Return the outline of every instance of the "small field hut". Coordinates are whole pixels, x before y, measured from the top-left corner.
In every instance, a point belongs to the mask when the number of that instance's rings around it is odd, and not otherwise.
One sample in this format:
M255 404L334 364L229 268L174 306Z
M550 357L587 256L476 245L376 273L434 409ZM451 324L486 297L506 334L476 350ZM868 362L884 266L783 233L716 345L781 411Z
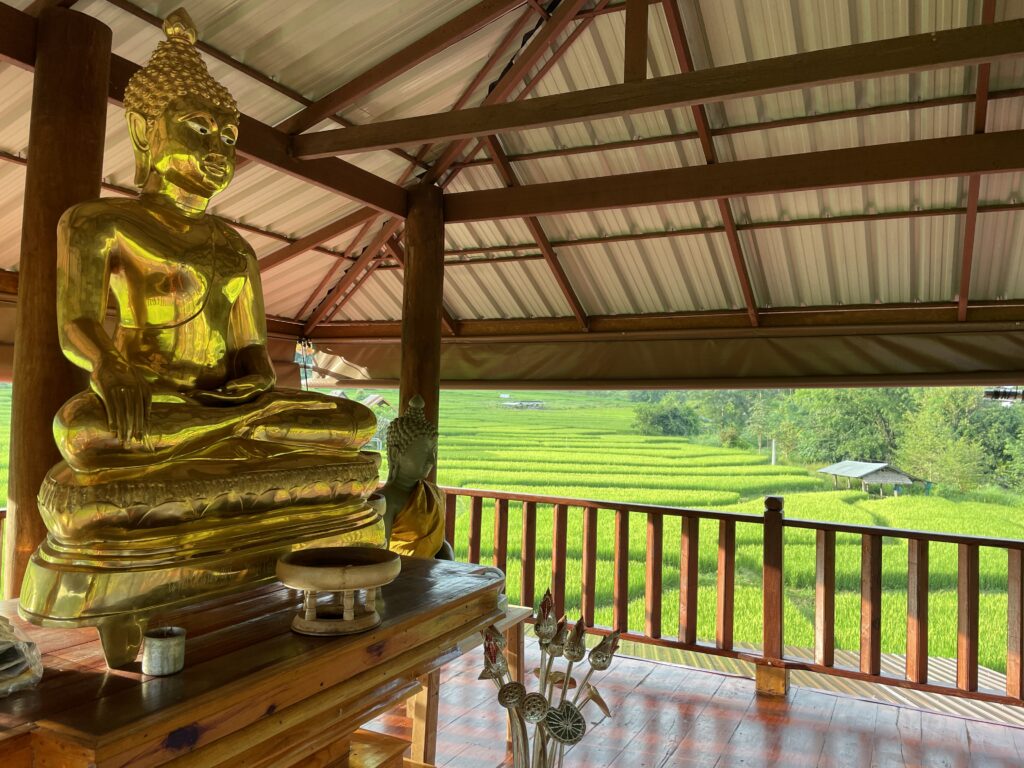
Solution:
M846 460L820 469L820 473L832 475L834 486L838 488L839 477L847 478L847 488L851 487L851 479L859 480L864 491L869 492L870 486L878 484L880 496L884 495L883 487L887 484L894 486L894 492L898 493L898 487L902 485L910 485L918 479L886 463L877 463Z

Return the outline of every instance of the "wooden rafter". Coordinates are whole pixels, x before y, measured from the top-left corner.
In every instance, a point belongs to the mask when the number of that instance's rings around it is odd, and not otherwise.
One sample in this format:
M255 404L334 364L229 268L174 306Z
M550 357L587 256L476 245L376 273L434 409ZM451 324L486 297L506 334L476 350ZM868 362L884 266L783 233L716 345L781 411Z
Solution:
M556 11L533 36L525 48L495 84L483 101L483 105L496 105L506 101L557 38L573 20L574 16L587 0L563 0ZM437 181L441 176L458 158L472 135L487 135L488 131L480 131L452 143L434 164L434 170L426 176L425 181ZM296 136L292 141L298 141L303 138ZM447 114L461 114L464 110ZM431 140L417 143L433 143Z
M364 224L377 217L379 213L373 209L363 208L338 220L329 223L258 260L259 270L263 273L344 233Z
M402 223L400 219L394 218L385 223L373 240L356 260L341 277L314 311L304 326L304 335L308 335L314 328L326 319L333 317L335 305L342 296L352 287L363 271L368 268L383 246L388 237L395 233Z
M327 164L301 161L289 155L288 136L261 122L242 114L240 121L238 150L240 154L333 192L339 193L376 209L395 215L404 217L407 206L405 190L352 164L334 159ZM0 2L0 58L29 70L33 69L35 58L35 18ZM117 55L111 57L110 67L111 79L109 99L119 105L123 102L124 90L131 75L141 67Z
M712 137L737 135L783 128L896 113L910 112L946 106L973 104L976 99L974 94L937 97L910 102L903 102L827 112L818 112L807 115L711 128L710 133ZM534 160L594 153L695 140L701 139L697 129L629 139L537 150L507 155L511 162L516 163ZM989 101L1024 97L1024 88L989 90ZM464 159L455 164L454 169L492 164L488 155L476 157L477 152L472 152L467 156L475 159Z
M293 137L293 149L297 157L311 158L470 137L667 108L687 106L882 75L991 61L1024 53L1024 19L977 27L968 27L908 37L876 41L756 61L510 103L487 102L482 106L456 112L421 116Z
M626 14L624 54L624 67L623 82L635 82L644 80L647 76L648 28L648 13L649 3L645 0L627 0L625 7Z
M457 100L454 108L459 108L477 89L497 62L499 57L534 14L529 8L512 26L495 50ZM339 220L329 223L302 239L302 246L308 251L343 231L350 219L359 218L363 220L376 217L378 212L371 208L364 208ZM422 160L433 145L424 145L416 155L398 180L398 184L403 184L411 177L417 166L422 165ZM279 253L269 255L267 269L304 252L296 245L289 249L282 249ZM324 279L333 279L338 270L332 268ZM318 296L323 287L322 283L314 294ZM303 310L299 317L305 315Z
M557 284L579 324L581 330L587 330L587 315L569 280L554 248L536 217L525 217L524 221L548 265ZM504 184L509 187L522 186L496 137L486 137L485 142L488 150L495 162L495 166Z
M765 221L737 224L737 231L770 230L823 225L824 226L868 222L964 215L967 207L941 207L890 211L823 217L815 217ZM552 246L556 248L580 247L594 245L721 234L725 232L724 226L707 226L670 230L614 234L553 241ZM462 256L478 254L530 252L525 258L534 260L543 258L534 242L525 242L447 249L445 256ZM1024 202L1000 204L979 205L979 214L1024 210ZM486 264L488 259L478 261L449 261L448 265L481 263Z
M295 317L302 319L315 306L318 298L325 289L332 284L344 265L340 259L326 271L314 290L305 301ZM377 220L377 216L365 222L346 250L346 256L350 256L366 236Z
M870 327L877 331L885 327L899 333L959 332L967 328L993 331L1024 322L1024 301L972 303L966 326L957 322L956 302L913 304L831 306L761 310L761 326L753 329L744 310L724 310L660 314L592 315L588 334L580 331L573 317L475 320L460 320L460 340L481 339L528 339L534 337L592 339L605 335L618 339L654 338L658 336L716 338L781 336L790 335L805 336L811 331L819 335L843 334ZM401 324L393 321L366 321L320 326L313 335L313 339L368 339L398 338ZM302 329L299 324L278 324L280 330L289 329L293 335Z
M968 180L967 211L965 216L964 235L961 259L961 271L958 296L958 320L966 321L968 307L976 232L981 180L981 175L976 173L969 176ZM988 62L978 65L973 127L974 134L983 134L986 129L990 74L991 66ZM992 25L995 19L995 0L985 0L982 9L982 25Z
M405 254L404 247L396 235L393 235L385 241L385 247L392 255L398 263L398 268L404 271L405 267ZM458 336L458 331L459 321L455 320L447 306L442 301L442 325L445 332L453 336Z
M196 48L265 86L272 89L305 107L314 103L297 91L254 68L238 60L217 48L198 39L195 44ZM129 0L105 0L109 3L157 28L162 28L163 19L141 8ZM417 162L413 156L403 150L393 149L389 150L406 160ZM354 124L338 116L332 116L330 120L344 127L349 127ZM423 162L420 167L426 167Z
M756 327L759 323L757 304L749 272L729 200L721 196L717 201L723 226L737 278L751 324ZM663 5L679 68L682 73L689 73L694 71L693 63L676 0L664 0ZM706 163L711 165L717 162L717 156L704 104L693 104L691 109L695 126L699 137Z
M989 134L931 139L825 151L623 175L611 177L536 184L527 187L457 193L446 195L446 219L449 223L651 205L740 196L909 180L1024 170L1024 129Z
M330 117L363 96L418 64L486 26L509 11L522 4L524 0L482 0L462 13L333 91L277 126L286 133L300 133L326 118Z
M581 20L566 36L558 46L514 97L517 102L526 99L554 66L560 60L587 28L595 17L591 16ZM449 150L436 164L438 176L447 169L449 163L453 164L464 146L456 143ZM472 158L481 152L485 153L486 162L493 162L486 150L484 139L478 138L475 145L464 157ZM463 169L463 164L457 164L441 183L442 188L447 188ZM600 10L610 0L599 0L594 10Z

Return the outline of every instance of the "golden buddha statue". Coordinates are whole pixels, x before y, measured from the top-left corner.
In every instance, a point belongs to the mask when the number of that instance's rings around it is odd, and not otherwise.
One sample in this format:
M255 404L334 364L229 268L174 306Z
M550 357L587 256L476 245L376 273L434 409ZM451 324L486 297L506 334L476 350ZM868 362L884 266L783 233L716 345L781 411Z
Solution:
M437 427L425 417L423 398L417 395L409 400L405 413L392 421L387 431L388 479L381 492L386 502L386 511L384 515L385 533L390 551L403 555L425 558L453 559L452 546L444 539L445 519L444 493L428 479L436 464L438 437Z
M211 197L228 186L234 171L239 112L229 92L212 78L195 46L196 30L184 9L178 9L163 23L167 38L129 82L123 99L141 193L137 199L99 199L67 210L59 225L57 305L60 342L67 357L89 373L89 389L71 398L55 416L54 434L64 460L50 471L40 492L40 510L50 534L32 558L21 592L22 615L43 625L97 625L111 667L134 659L145 623L152 614L272 577L276 556L297 547L358 542L383 544L383 523L365 499L377 485L379 456L359 452L376 431L375 415L361 404L316 393L275 388L275 372L266 347L267 334L259 270L253 250L232 227L206 210ZM107 312L110 294L116 303L112 332Z

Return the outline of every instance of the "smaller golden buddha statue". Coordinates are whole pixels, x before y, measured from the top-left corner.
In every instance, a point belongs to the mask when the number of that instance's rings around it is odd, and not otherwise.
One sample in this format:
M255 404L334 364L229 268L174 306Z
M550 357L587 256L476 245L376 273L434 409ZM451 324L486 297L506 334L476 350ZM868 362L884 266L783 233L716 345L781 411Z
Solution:
M436 464L438 437L438 428L425 417L423 398L417 395L409 401L405 413L392 421L387 430L388 479L382 490L387 509L384 520L389 549L399 554L423 558L454 559L451 544L444 539L445 519L444 493L428 479Z
M379 455L360 452L377 428L374 414L362 404L317 393L278 388L270 357L259 268L252 248L227 222L206 211L211 198L226 188L234 172L240 113L230 93L210 75L195 45L197 30L181 8L163 23L167 38L126 86L124 107L136 161L137 199L98 199L71 207L61 219L58 235L57 317L60 342L66 357L89 373L89 388L71 398L56 415L53 433L64 460L50 471L39 493L39 508L50 534L31 559L22 587L20 609L24 618L48 626L98 626L109 665L118 666L134 659L148 616L273 578L276 557L299 547L360 543L383 544L383 522L366 499L378 484ZM113 296L114 316L108 317L108 299Z

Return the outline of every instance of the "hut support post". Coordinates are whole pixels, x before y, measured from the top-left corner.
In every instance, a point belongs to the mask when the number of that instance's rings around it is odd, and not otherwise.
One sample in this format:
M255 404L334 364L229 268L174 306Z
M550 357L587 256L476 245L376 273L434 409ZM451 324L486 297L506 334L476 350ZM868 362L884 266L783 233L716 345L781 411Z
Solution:
M65 210L76 203L99 197L105 136L112 30L91 16L53 6L38 17L28 162L26 173L14 361L8 514L4 541L4 596L17 597L29 558L47 533L35 499L45 474L60 458L52 436L52 417L67 398L86 387L83 373L64 358L58 342L56 308L57 222Z
M443 295L444 239L443 196L440 188L433 184L422 184L409 191L409 210L404 232L406 259L404 274L401 352L400 408L403 412L409 399L418 394L424 399L426 416L436 423L438 416Z

